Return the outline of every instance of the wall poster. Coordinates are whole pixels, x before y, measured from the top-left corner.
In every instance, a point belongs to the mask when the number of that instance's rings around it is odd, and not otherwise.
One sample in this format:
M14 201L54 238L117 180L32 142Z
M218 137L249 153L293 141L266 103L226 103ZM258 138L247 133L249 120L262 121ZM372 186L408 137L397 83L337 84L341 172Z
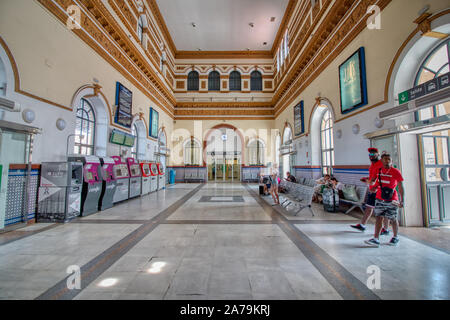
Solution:
M131 128L132 120L132 92L118 82L116 84L116 102L117 110L115 116L115 123L128 128Z
M158 139L159 120L159 115L158 113L155 109L151 108L150 109L150 130L149 135L154 138Z
M302 100L301 102L294 107L294 132L295 136L299 136L305 132L304 123L304 101Z
M352 111L365 105L368 103L366 77L365 54L364 47L361 47L342 64L339 67L339 79L340 93L341 113L344 114Z

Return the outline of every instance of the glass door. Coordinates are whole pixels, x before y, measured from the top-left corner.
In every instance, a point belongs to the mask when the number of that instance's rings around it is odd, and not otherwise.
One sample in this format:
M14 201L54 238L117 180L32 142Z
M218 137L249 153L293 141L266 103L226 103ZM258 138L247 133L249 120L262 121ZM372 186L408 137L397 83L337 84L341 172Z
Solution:
M233 181L237 182L241 181L240 172L241 174L241 168L240 159L239 157L235 157L233 161Z
M216 166L215 157L211 156L213 155L208 155L207 161L208 175L208 181L215 181L216 179Z
M398 168L400 166L399 161L397 135L391 135L389 136L372 139L371 144L372 142L372 147L374 147L378 149L380 153L380 157L383 152L386 152L391 155L392 162L394 168Z
M32 136L28 134L10 131L4 129L0 129L0 164L2 168L0 179L0 230L9 225L24 223L28 220L28 191L25 187L28 185L29 173L26 172L24 177L20 174L9 177L9 170L10 164L25 164L29 162L30 148L32 141Z
M450 165L449 136L450 130L444 130L421 135L422 149L422 176L425 181L428 225L440 224L445 223L450 223Z
M223 182L225 179L225 167L226 165L223 156L219 155L217 155L215 156L216 168L216 182Z

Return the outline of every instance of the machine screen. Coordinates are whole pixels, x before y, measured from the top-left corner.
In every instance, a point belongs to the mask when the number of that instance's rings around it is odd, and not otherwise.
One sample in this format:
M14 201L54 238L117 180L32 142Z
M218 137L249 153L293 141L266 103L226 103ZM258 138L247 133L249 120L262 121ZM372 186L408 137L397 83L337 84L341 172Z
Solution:
M156 165L152 165L151 167L152 173L156 175L158 173L157 166Z
M93 174L90 172L86 172L86 179L89 180L93 180Z
M144 173L147 175L151 174L150 173L148 167L145 167L144 169Z
M116 176L119 177L121 176L121 169L119 168L117 169L116 170Z
M133 176L138 175L136 168L132 167L134 168L131 168L132 175L135 175Z

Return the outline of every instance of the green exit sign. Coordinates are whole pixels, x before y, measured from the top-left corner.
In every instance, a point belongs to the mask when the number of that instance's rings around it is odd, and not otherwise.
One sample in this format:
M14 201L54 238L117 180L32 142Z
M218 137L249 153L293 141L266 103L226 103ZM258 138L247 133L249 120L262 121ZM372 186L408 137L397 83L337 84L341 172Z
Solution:
M409 96L409 90L403 92L398 95L399 103L400 105L405 103L409 101L410 97Z

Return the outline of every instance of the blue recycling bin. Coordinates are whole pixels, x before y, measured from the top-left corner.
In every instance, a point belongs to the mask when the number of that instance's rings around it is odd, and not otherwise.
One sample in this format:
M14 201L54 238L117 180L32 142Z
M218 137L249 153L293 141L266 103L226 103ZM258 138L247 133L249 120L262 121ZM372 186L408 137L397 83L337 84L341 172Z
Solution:
M176 171L172 169L171 168L169 175L169 184L174 184L175 182Z

